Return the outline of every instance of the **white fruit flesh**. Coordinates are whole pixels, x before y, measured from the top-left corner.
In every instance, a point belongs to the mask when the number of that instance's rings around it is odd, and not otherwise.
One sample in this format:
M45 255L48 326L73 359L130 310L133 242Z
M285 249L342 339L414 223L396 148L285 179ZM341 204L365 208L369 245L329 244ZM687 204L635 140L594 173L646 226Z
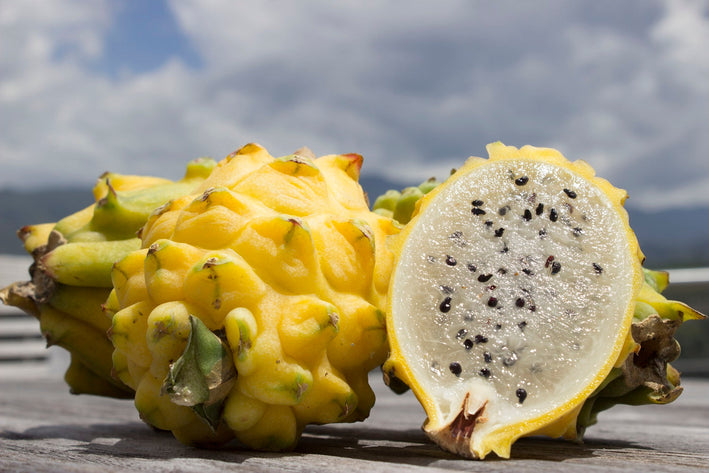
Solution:
M465 402L471 415L484 404L486 421L476 426L476 437L506 426L535 419L562 406L601 381L616 359L609 359L627 334L622 330L635 297L634 278L638 256L627 242L625 223L614 202L594 184L570 170L543 162L511 160L486 163L450 184L431 200L403 245L391 288L395 338L408 341L399 346L413 377L435 405L428 405L429 428L440 428L454 421Z

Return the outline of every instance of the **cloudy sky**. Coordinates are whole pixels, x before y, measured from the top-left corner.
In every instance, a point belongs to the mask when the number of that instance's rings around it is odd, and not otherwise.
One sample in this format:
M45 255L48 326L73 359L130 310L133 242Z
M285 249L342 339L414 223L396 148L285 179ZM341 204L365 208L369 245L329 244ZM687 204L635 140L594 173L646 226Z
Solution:
M649 209L709 204L709 0L472 1L279 1L181 0L112 2L108 0L0 0L0 188L89 185L105 170L179 177L185 161L204 154L219 158L248 142L257 141L279 156L307 144L318 154L358 152L365 156L364 172L411 184L433 175L443 177L470 155L485 155L485 143L500 140L508 144L558 147L569 158L584 158L615 184L630 191L632 205Z

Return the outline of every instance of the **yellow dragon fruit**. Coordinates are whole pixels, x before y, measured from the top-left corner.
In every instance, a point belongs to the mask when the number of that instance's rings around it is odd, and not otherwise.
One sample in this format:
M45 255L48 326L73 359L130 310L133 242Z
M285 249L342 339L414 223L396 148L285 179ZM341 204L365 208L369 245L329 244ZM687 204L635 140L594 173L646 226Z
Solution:
M119 379L136 391L135 404L142 418L151 425L171 432L182 442L192 444L220 443L235 438L243 444L256 449L277 450L293 448L306 424L364 420L375 400L368 382L368 372L382 363L388 353L384 309L392 259L384 240L399 231L391 219L371 212L358 180L362 157L356 154L315 157L308 149L275 159L261 145L248 144L220 162L196 194L172 200L151 214L141 233L142 247L116 264L112 274L114 288L107 305L114 314L110 337L116 349L113 354L114 370Z
M112 376L112 346L105 333L112 325L102 308L111 290L111 269L114 263L132 251L140 248L140 240L136 235L137 230L143 225L154 208L175 197L191 193L209 174L216 163L210 158L199 158L189 162L184 177L176 182L158 177L105 173L99 177L93 191L95 203L56 222L25 226L17 232L34 261L29 269L31 280L17 282L0 290L0 301L18 307L39 320L40 329L48 344L60 346L71 352L71 363L64 377L72 392L117 397L132 397L132 390Z

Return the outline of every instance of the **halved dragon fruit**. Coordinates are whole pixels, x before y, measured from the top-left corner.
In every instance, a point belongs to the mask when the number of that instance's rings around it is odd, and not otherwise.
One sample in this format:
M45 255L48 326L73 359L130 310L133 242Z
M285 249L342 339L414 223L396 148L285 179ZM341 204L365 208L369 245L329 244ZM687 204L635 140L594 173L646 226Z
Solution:
M443 448L467 457L482 458L491 452L508 458L512 442L522 436L538 434L579 438L586 426L595 421L595 413L618 402L668 402L680 393L678 373L666 364L678 355L672 334L682 320L703 316L685 305L662 298L658 281L662 275L642 269L643 257L623 206L627 194L599 177L585 161L570 162L555 150L527 146L519 149L495 143L488 146L490 159L470 158L465 166L419 201L413 218L391 245L397 258L389 294L387 321L392 354L384 367L385 377L395 388L399 381L412 388L428 415L424 430ZM658 350L657 340L664 340L665 350Z

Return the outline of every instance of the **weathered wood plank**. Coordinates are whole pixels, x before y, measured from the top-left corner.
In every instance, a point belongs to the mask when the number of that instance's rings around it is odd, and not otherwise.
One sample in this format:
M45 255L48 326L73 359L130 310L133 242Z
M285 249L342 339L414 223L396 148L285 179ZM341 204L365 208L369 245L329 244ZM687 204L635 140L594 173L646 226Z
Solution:
M75 471L84 472L130 471L207 473L227 470L288 472L293 471L338 471L374 473L392 471L502 471L509 472L642 471L682 472L709 470L709 380L686 380L684 393L676 403L666 406L618 407L602 414L599 424L590 429L583 444L540 438L523 439L514 445L511 460L490 459L483 462L459 459L438 449L420 429L424 413L411 395L397 396L388 392L377 378L373 379L378 395L378 403L367 421L354 424L314 426L307 429L296 451L282 454L244 451L234 447L220 451L202 450L183 446L166 433L154 431L140 421L131 402L85 396L70 396L61 381L33 380L11 383L6 377L0 381L0 471L37 472Z

